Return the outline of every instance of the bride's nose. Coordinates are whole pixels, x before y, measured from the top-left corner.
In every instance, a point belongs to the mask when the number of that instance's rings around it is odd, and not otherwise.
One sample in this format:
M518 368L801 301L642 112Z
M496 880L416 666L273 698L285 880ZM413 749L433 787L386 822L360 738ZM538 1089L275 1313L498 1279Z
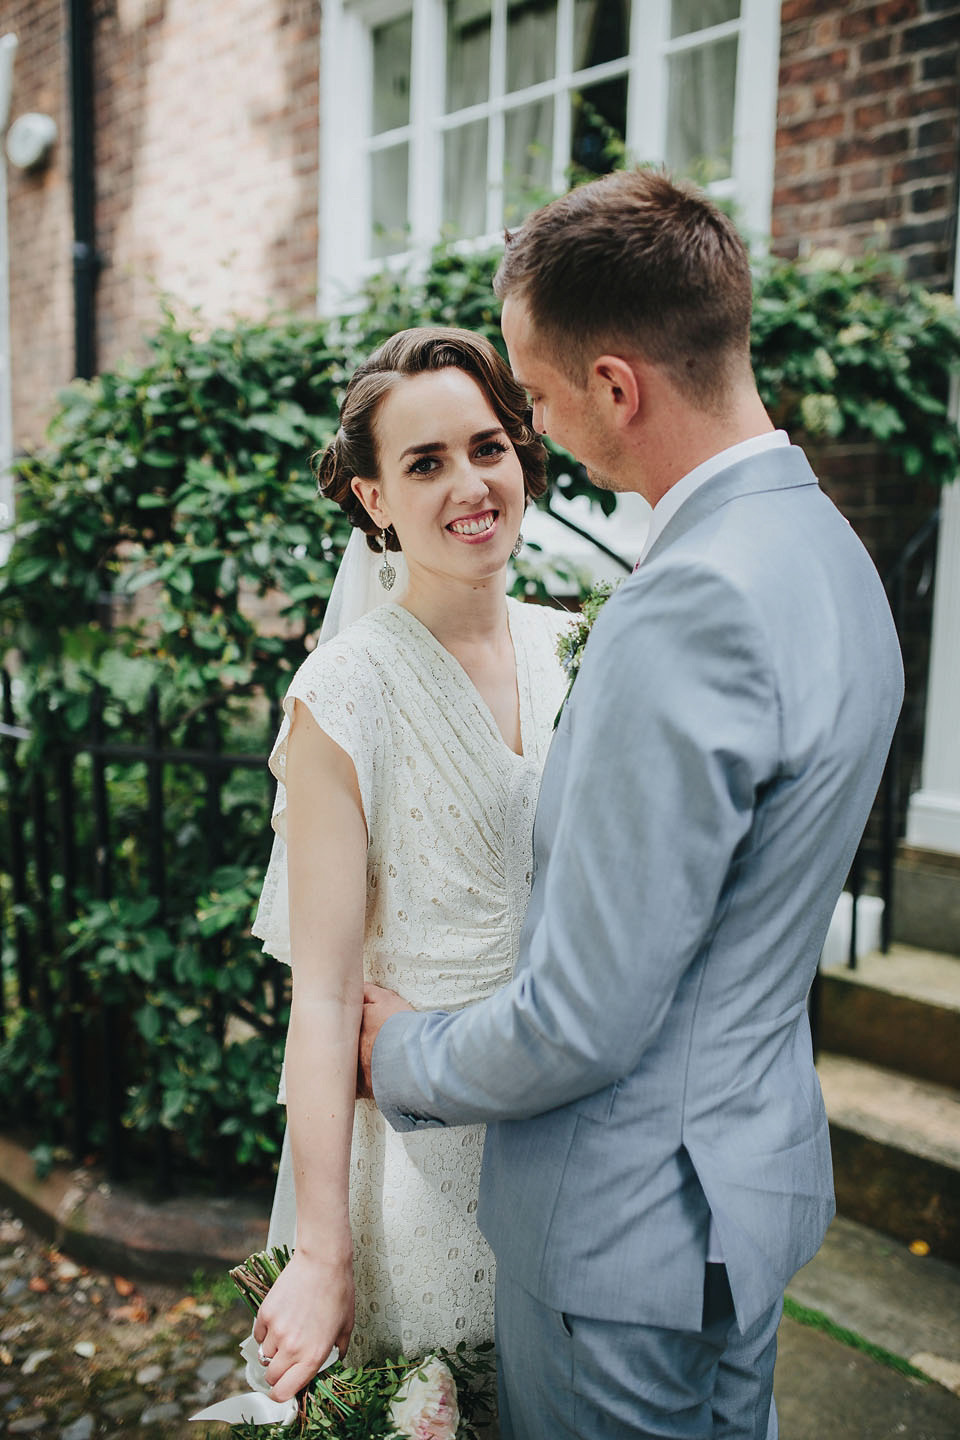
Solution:
M471 503L485 499L489 493L486 477L482 471L468 462L464 462L458 469L454 487L455 498L462 503Z

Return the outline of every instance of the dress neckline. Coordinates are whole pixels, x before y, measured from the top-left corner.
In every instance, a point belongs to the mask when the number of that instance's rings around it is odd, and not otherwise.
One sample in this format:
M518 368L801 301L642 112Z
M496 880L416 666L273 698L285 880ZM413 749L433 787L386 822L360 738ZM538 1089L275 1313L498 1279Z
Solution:
M377 608L398 617L422 636L455 678L462 689L468 694L477 710L489 727L504 753L519 762L527 758L531 733L529 721L530 709L529 680L526 663L522 664L513 622L516 614L512 600L507 596L508 630L513 648L518 699L521 749L518 753L506 741L489 706L459 660L440 642L429 628L405 607L394 601L386 602Z

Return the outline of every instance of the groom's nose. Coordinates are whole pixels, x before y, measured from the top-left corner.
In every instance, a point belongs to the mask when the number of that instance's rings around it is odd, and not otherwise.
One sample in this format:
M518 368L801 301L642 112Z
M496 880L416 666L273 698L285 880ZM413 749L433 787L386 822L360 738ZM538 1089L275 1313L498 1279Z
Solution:
M539 401L534 401L532 408L532 424L535 431L541 435L546 433L546 427L543 404Z

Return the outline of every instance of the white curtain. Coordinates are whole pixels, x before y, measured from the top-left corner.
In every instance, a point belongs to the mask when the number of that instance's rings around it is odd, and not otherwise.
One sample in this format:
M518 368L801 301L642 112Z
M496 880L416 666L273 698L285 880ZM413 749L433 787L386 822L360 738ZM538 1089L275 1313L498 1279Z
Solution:
M732 150L737 58L737 38L730 38L670 56L667 128L667 162L671 169L684 173L695 171L699 179L706 181L724 178L732 174Z

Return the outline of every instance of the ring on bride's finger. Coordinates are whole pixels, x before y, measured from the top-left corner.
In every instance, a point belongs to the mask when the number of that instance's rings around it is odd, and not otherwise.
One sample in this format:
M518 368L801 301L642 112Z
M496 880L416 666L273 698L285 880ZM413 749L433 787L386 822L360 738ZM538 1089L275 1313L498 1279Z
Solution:
M262 1345L259 1345L257 1351L258 1362L263 1366L266 1367L270 1362L269 1358L265 1355Z

